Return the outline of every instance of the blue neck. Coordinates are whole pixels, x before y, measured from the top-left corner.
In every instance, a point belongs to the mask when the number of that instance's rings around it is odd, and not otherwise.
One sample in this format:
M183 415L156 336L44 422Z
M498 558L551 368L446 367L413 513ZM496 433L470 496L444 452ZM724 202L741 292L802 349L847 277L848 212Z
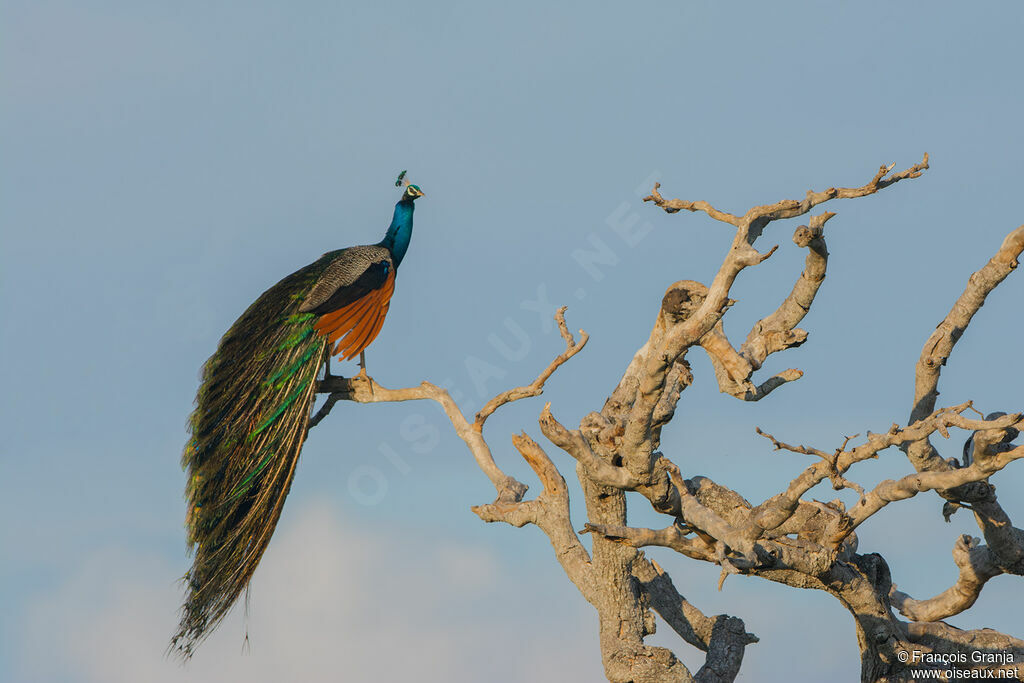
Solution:
M391 252L394 265L396 269L404 257L410 242L413 226L413 218L414 204L412 199L402 199L396 204L392 221L385 236L380 245L388 248Z

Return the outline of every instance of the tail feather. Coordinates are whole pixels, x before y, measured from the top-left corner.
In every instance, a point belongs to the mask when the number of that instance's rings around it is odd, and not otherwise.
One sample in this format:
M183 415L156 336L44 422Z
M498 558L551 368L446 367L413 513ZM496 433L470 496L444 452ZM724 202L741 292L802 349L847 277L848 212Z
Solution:
M317 374L329 351L327 340L314 331L317 315L297 311L324 266L325 258L295 273L268 290L244 313L223 338L216 353L205 364L195 410L190 421L191 438L181 459L188 472L187 497L190 506L186 523L195 562L185 578L187 594L178 631L171 642L171 650L187 658L230 609L249 582L275 528L293 478L315 396Z

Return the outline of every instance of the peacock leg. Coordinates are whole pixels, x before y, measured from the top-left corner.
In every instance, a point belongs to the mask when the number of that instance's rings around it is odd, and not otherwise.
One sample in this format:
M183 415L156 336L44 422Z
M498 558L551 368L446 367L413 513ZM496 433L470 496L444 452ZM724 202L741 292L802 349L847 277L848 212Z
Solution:
M360 359L358 365L360 370L357 376L367 380L368 377L366 369L365 351L360 351Z
M367 375L366 367L365 352L360 352L360 359L358 364L360 368L359 372L354 379L360 379L366 381L369 386L371 396L373 396L373 380Z
M330 367L330 361L331 357L328 355L325 362L325 367L323 380L327 380L333 377Z

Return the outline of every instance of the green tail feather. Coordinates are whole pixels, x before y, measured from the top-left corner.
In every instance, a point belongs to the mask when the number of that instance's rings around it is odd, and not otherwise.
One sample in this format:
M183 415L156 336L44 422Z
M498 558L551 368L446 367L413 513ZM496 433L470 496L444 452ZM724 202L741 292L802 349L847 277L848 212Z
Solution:
M297 310L332 257L332 252L269 289L243 314L222 339L216 353L205 364L195 410L189 422L192 437L181 459L189 474L186 495L189 503L187 525L190 546L194 553L194 562L185 579L187 593L178 633L172 638L171 649L187 658L229 610L249 582L273 532L292 481L315 397L316 377L329 352L325 339L312 331L317 316Z

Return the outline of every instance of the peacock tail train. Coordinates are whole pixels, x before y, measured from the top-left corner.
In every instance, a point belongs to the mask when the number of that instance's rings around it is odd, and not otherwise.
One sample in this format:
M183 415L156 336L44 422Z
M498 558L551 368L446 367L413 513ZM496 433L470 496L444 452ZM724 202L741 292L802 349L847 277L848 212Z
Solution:
M193 566L186 576L187 594L178 631L170 646L186 657L225 615L251 579L279 519L307 431L308 420L314 402L318 370L326 360L330 343L314 330L318 315L299 310L308 293L338 252L332 252L274 285L253 303L223 337L215 354L204 364L196 408L190 419L191 438L181 459L189 475L186 492L189 508L186 520L189 546L194 555Z

